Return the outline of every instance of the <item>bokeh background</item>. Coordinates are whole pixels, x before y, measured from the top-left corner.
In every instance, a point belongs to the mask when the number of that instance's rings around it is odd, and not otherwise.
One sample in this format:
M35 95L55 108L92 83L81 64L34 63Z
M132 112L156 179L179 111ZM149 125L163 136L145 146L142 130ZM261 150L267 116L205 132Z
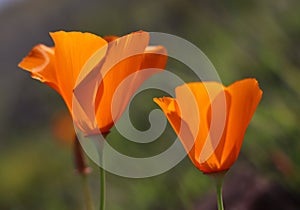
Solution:
M0 5L0 85L0 210L60 210L69 209L78 210L85 209L81 179L74 169L73 159L72 128L65 105L60 97L55 91L43 84L30 78L28 73L17 68L17 64L30 50L36 43L53 44L47 32L61 30L72 30L87 31L100 35L123 35L136 30L156 31L173 34L186 39L198 46L209 58L215 66L223 82L227 85L237 80L248 77L256 77L264 93L263 98L247 131L240 157L226 177L224 188L225 207L232 210L255 209L299 209L300 187L300 105L300 0L262 0L248 1L230 0L226 1L166 0L156 1L138 0L112 0L108 1L90 0L1 0ZM161 175L145 179L128 179L111 174L107 174L107 209L112 210L126 209L153 210L196 209L216 209L216 200L212 181L196 169L187 157L173 169ZM114 146L131 154L140 155L158 152L175 139L175 135L168 125L162 137L145 148L128 142L114 129L108 139ZM135 98L134 109L139 111L139 116L132 115L132 123L141 130L149 128L147 117L150 110L156 108L149 94ZM93 171L89 180L96 206L98 206L99 189L98 168L90 161ZM187 76L186 80L194 80Z

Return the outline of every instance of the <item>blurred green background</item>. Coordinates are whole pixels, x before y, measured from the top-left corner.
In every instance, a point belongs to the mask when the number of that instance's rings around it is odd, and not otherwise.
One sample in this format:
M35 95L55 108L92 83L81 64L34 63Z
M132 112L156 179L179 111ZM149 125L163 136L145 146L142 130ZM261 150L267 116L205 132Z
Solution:
M58 127L67 132L68 124L63 121L67 110L61 98L55 91L43 84L30 78L28 73L17 68L17 64L30 50L36 43L53 44L47 32L61 30L72 30L87 31L100 35L123 35L136 30L156 31L173 34L186 39L198 46L209 58L216 68L222 80L226 85L246 77L256 77L264 91L263 98L247 131L239 160L229 172L225 181L224 192L225 206L229 209L299 209L300 187L300 126L300 87L300 1L294 0L217 1L175 0L148 1L144 0L113 0L109 1L89 0L20 0L6 5L0 0L0 60L1 64L0 113L0 210L42 210L85 209L80 176L75 172L73 164L72 142L60 140L69 136L63 136L57 129L57 123L62 123ZM186 157L179 165L162 175L145 179L128 179L111 174L107 174L107 210L132 209L146 210L203 209L216 209L213 185L210 179L199 172ZM121 137L115 129L108 138L111 143L122 150L127 146L132 154L142 154L146 151L155 152L169 144L176 137L169 125L163 136L147 148L133 145ZM147 117L150 109L157 108L149 95L137 101L134 105L142 117L133 116L133 123L140 129L146 129L148 125ZM93 171L90 177L90 184L96 206L98 206L99 189L98 168L90 161Z

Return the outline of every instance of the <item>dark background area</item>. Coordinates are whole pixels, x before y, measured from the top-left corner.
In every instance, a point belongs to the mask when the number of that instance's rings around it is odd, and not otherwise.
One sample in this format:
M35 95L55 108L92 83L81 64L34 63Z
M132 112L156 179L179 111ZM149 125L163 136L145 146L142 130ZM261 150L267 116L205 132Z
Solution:
M0 90L0 209L20 210L49 209L84 209L84 200L80 178L73 166L72 142L60 140L69 138L53 132L57 123L67 114L67 110L61 98L54 90L43 84L30 78L28 73L19 69L17 65L33 46L39 43L53 45L49 35L49 31L66 30L88 31L100 35L122 35L139 30L163 32L173 34L184 38L198 46L213 63L225 85L247 77L256 77L264 93L263 98L247 131L239 159L227 175L224 188L225 209L299 209L300 181L300 126L300 87L300 2L296 0L281 0L269 1L265 0L245 1L232 0L226 1L167 0L157 1L113 0L109 1L87 0L24 0L3 7L0 11L0 61L1 65ZM212 182L192 165L187 157L173 169L161 175L145 179L127 179L108 173L107 210L127 209L170 209L216 209L216 199ZM99 189L98 170L94 163L89 163L93 168L90 181L94 199L98 200ZM108 139L120 147L127 143L114 129ZM136 109L143 113L148 113L144 98L135 103ZM161 142L176 138L169 125ZM148 122L138 121L138 126L147 127ZM151 99L147 98L148 105L156 108ZM132 147L128 151L136 152L140 147Z

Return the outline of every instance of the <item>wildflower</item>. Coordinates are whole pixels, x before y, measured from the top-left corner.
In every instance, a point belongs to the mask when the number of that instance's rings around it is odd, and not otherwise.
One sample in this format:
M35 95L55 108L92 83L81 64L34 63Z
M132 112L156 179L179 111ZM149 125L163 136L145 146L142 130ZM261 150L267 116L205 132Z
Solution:
M238 157L242 144L246 130L262 96L262 92L258 85L258 82L254 79L244 79L226 87L219 83L215 82L198 82L185 84L176 88L176 98L165 97L161 98L155 98L154 100L161 108L187 151L189 157L195 166L204 173L214 173L228 170L231 167Z
M74 119L72 107L73 91L75 88L78 77L82 69L88 60L100 49L106 49L105 54L101 61L103 65L112 65L106 72L102 72L101 65L99 71L104 76L96 93L95 110L97 122L98 128L88 127L83 128L89 135L96 131L92 129L98 129L103 133L108 133L115 121L111 112L111 105L115 90L126 77L145 68L156 68L156 70L144 77L137 78L137 81L132 81L133 85L130 87L125 87L121 90L124 94L118 104L118 119L121 115L134 92L143 81L159 70L163 70L166 63L166 51L164 47L160 46L152 46L148 47L149 41L149 34L143 31L137 32L121 37L110 36L105 39L90 33L58 31L60 32L49 33L54 42L54 47L49 47L42 44L36 45L26 57L19 63L19 67L30 72L32 77L45 83L54 89L61 95ZM137 54L127 58L127 53L133 51ZM121 57L126 58L117 63L113 63L116 59ZM107 43L111 41L115 41L110 45Z

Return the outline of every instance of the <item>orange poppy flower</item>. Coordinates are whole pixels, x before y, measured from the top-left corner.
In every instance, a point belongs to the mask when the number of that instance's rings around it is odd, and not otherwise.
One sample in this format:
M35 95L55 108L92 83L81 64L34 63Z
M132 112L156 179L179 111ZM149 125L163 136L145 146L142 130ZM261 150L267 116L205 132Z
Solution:
M103 76L95 101L96 106L95 110L98 128L103 133L107 133L114 124L114 120L111 111L111 105L114 93L121 82L128 76L145 68L153 68L164 69L167 57L165 48L161 46L156 46L148 47L149 41L149 34L143 31L135 32L120 38L110 36L105 39L90 33L70 32L58 31L60 32L49 33L54 42L54 47L49 47L42 44L35 46L27 56L19 63L19 67L30 72L32 77L41 81L47 84L58 92L63 98L72 116L73 114L72 106L73 92L78 81L77 81L82 69L86 63L98 50L102 49L104 53L103 59L96 65L101 65L111 66L106 72L102 72L101 66L99 70ZM117 105L120 113L118 116L123 112L131 96L138 87L137 85L133 85L120 92L126 93L123 100ZM137 84L141 84L146 79L152 75L148 73L147 77L138 78ZM128 58L125 57L127 52L136 52L136 55ZM84 128L87 133L91 133L96 128L89 127ZM116 58L124 57L119 63L112 65ZM109 41L114 41L110 46ZM151 73L157 73L157 70Z
M161 98L154 98L154 101L159 105L184 146L193 164L200 170L205 173L214 173L228 170L236 160L240 151L246 129L249 124L251 119L262 96L262 90L259 88L258 83L255 79L245 79L234 83L225 88L222 84L215 82L198 82L185 84L176 88L176 98L165 97Z

